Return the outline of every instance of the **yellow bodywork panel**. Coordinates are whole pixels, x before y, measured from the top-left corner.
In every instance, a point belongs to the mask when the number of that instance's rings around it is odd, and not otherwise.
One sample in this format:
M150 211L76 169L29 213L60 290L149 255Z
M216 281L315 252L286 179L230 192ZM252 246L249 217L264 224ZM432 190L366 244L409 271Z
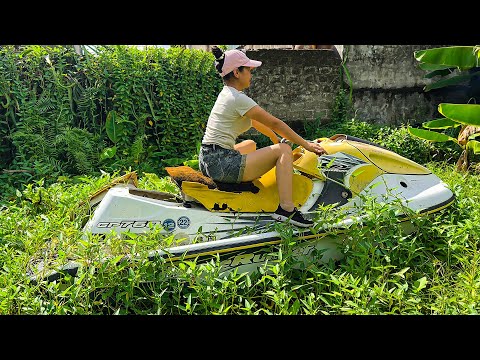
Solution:
M326 150L328 154L333 154L339 152L345 153L374 164L386 173L418 175L432 173L429 169L391 151L382 148L359 142L350 140L345 140L340 142L336 142L328 139L323 139L321 146Z
M377 167L369 163L367 164L363 164L356 167L349 176L345 177L344 181L346 187L350 189L353 195L357 195L378 176L385 173Z
M279 204L279 199L276 181L276 175L275 168L274 168L259 178L253 181L254 185L259 188L259 192L255 194L248 191L236 193L223 191L216 189L210 189L206 185L196 182L182 181L182 190L185 194L194 198L211 211L216 211L229 212L233 211L238 212L272 212L276 210ZM293 174L293 199L295 206L299 207L305 203L309 196L313 188L313 184L312 180L299 174Z
M325 176L321 173L318 167L318 156L314 153L303 149L303 148L298 147L293 150L293 167L298 170L302 172L310 175L319 179L323 181L325 180Z

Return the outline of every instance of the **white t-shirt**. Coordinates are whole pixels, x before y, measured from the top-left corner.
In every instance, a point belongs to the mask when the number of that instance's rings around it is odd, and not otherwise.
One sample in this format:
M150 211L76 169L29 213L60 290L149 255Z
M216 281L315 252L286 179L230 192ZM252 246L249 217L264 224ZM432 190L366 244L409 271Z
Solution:
M225 148L233 149L237 138L241 134L251 128L252 122L250 118L243 115L258 103L242 92L232 87L225 85L219 94L208 119L205 133L202 140L202 144L217 144Z

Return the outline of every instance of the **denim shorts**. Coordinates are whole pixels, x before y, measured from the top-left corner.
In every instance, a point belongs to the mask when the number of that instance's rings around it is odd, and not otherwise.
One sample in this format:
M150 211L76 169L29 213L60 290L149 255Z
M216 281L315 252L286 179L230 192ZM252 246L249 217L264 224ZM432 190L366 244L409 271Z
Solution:
M239 151L232 149L226 149L218 145L210 144L208 145L202 144L199 154L199 168L202 173L215 181L230 183L238 183L242 182L244 172L246 163L246 154L242 155Z

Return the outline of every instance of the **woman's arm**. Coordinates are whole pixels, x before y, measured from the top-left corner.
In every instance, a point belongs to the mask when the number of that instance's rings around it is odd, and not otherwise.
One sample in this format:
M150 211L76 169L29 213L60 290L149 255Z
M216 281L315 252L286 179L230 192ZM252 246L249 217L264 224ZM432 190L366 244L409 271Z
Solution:
M320 155L326 153L324 149L317 143L309 142L304 139L299 135L284 122L271 114L258 105L256 105L244 114L248 117L252 119L252 127L255 121L261 124L270 129L284 138L291 141L296 144L301 146L308 150Z
M279 143L279 139L278 137L273 130L261 123L257 121L252 119L252 126L261 133L270 138L273 143L275 144Z

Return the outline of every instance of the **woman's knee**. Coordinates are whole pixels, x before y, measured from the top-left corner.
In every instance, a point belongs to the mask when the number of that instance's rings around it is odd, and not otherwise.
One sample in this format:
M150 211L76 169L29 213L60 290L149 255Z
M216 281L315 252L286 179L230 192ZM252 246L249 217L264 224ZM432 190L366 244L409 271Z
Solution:
M280 150L281 155L292 155L292 149L289 144L283 143L277 143L279 144L274 145L279 147L279 152Z

